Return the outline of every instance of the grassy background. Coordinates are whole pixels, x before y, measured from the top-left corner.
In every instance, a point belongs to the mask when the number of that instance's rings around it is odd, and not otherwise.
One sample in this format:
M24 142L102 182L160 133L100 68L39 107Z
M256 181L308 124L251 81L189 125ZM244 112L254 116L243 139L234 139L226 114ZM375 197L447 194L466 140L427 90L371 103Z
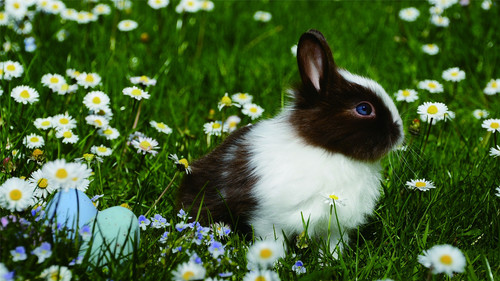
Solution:
M499 222L499 198L494 195L494 188L500 185L498 159L487 156L493 141L484 146L481 141L486 134L479 121L473 118L472 111L477 108L488 109L494 119L500 116L499 96L485 96L481 91L490 79L499 77L500 39L495 28L500 12L498 5L487 11L481 10L479 0L466 7L456 5L445 12L451 21L449 28L437 28L429 22L428 3L423 1L314 1L216 1L214 11L180 15L174 12L176 0L165 9L155 11L143 2L135 2L130 11L113 10L111 15L100 18L99 22L82 25L70 22L61 23L59 16L38 13L33 20L37 49L34 53L9 52L0 56L0 61L11 59L21 62L25 68L24 77L10 81L0 81L4 94L0 98L0 111L3 123L0 132L0 157L5 158L16 148L25 156L32 153L22 145L22 137L37 130L30 121L68 111L78 122L77 132L81 140L76 145L61 145L55 137L46 139L45 153L48 160L64 158L70 161L87 152L90 145L107 144L116 151L101 164L88 191L89 196L104 193L99 210L127 202L136 215L145 213L174 175L175 169L167 156L176 153L193 160L210 151L219 139L208 145L202 127L224 93L249 92L265 110L264 119L275 115L286 101L286 90L299 80L295 58L289 50L309 27L322 31L329 42L338 65L351 71L377 80L390 95L403 88L415 88L419 80L434 79L444 83L445 93L430 94L420 90L420 100L411 104L398 104L406 127L416 117L416 107L425 101L443 101L457 116L455 120L433 126L425 153L419 150L425 136L407 136L413 145L407 151L392 154L384 162L383 196L368 223L352 234L351 244L340 260L329 259L318 264L318 247L312 244L306 249L291 248L297 258L290 254L277 269L283 279L324 280L372 280L385 277L397 280L424 280L428 271L417 262L417 256L434 245L448 243L460 248L469 260L466 271L452 280L488 280L500 276ZM55 96L40 84L40 77L47 73L64 73L67 68L99 73L104 81L99 88L110 96L114 115L111 125L120 131L121 137L112 143L95 136L93 130L85 124L86 111L81 102L87 91L81 88L73 95ZM83 266L74 270L75 276L120 279L142 276L148 280L170 277L170 271L188 256L171 254L162 264L156 264L160 251L156 243L159 232L141 232L142 241L133 262L112 266L106 271L99 268L88 274ZM130 85L129 76L157 76L158 84L150 89L151 98L144 103L138 130L158 140L162 149L155 158L143 158L130 148L123 149L135 116L131 99L121 94L121 90ZM245 274L244 251L247 244L234 234L227 243L236 249L233 262L220 267L234 272L234 281ZM23 108L9 97L10 90L21 83L36 88L41 95L40 102ZM457 65L467 73L467 78L455 87L441 79L441 71ZM407 190L404 186L407 180L424 177L435 182L437 189L422 193ZM0 183L13 176L27 176L38 167L22 158L17 160L17 171L0 174ZM175 222L174 190L153 210ZM422 13L414 23L403 22L398 17L399 9L415 5ZM170 136L162 135L149 126L149 120L163 121L175 130ZM136 30L127 33L116 30L118 21L128 17L140 24ZM22 37L6 27L0 27L0 40L22 43ZM274 18L268 23L255 22L252 17L256 10L270 11ZM308 276L296 276L290 268L299 257L308 269ZM419 49L426 43L436 43L441 49L437 56L428 56ZM89 10L93 4L68 0L68 7ZM54 34L63 27L70 33L67 40L58 43ZM8 251L2 251L1 260L10 266ZM31 263L30 271L37 272L36 263ZM60 262L63 257L53 257L52 263ZM178 20L184 21L181 29L176 28ZM432 280L442 280L444 276L433 276ZM147 34L148 40L140 40L143 33ZM8 139L13 146L6 149Z

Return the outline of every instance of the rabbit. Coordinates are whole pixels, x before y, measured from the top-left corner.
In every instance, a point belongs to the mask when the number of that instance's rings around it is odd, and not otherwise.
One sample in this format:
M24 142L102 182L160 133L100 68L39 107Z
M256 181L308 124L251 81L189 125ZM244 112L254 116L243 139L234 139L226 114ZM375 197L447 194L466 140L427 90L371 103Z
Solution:
M380 159L402 142L404 137L402 120L393 101L377 82L351 73L336 66L329 46L323 35L318 30L309 30L300 37L297 50L297 61L302 84L291 92L294 101L275 117L236 130L209 154L193 162L191 166L191 173L186 174L179 189L179 206L196 214L201 207L200 220L206 222L223 222L242 233L253 233L263 239L291 237L303 233L305 223L309 237L327 239L332 253L338 254L335 249L348 241L348 231L356 228L372 213L380 193L381 169ZM336 213L331 215L332 205Z

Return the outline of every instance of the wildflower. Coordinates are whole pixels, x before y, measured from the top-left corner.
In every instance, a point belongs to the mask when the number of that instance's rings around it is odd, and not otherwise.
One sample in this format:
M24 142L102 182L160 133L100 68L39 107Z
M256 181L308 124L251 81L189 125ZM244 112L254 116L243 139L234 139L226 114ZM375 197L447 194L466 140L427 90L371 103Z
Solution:
M403 90L399 90L396 94L396 99L397 101L401 101L412 102L417 100L418 98L418 92L412 89L405 89Z
M189 219L188 220L192 218L193 217L188 217L188 214L182 209L180 209L177 215L177 216L183 220Z
M12 261L22 261L27 259L26 251L24 247L23 246L19 246L12 250L10 252L12 257Z
M431 15L441 15L444 11L444 9L442 7L438 6L433 6L431 7L430 7L429 11Z
M52 90L59 95L65 95L69 93L74 93L78 89L78 85L74 84L70 85L66 83L64 83L53 89Z
M151 8L156 9L164 8L164 7L168 6L169 2L169 0L148 0L148 4Z
M481 8L484 10L490 10L493 4L491 0L483 0L483 2L481 4Z
M71 130L72 129L61 129L56 131L56 137L58 138L62 138L62 142L68 144L68 143L72 144L76 143L79 139L78 135L74 134Z
M92 146L90 150L92 153L102 157L109 156L111 155L113 151L112 149L107 147L103 145L98 145L100 146Z
M246 274L243 278L243 281L271 281L280 280L278 275L276 272L269 270L260 270L256 271L251 271Z
M33 133L29 135L24 137L23 142L24 145L30 149L38 148L43 147L44 143L44 141L43 137Z
M465 79L465 72L457 67L453 67L446 70L442 72L442 78L447 81L458 82L464 79Z
M323 195L324 199L325 198L324 202L325 204L334 205L338 206L339 205L344 206L347 204L345 203L346 199L341 196L340 197L337 195L333 193L328 193Z
M0 280L5 281L13 281L14 279L14 271L10 272L9 271L2 262L1 264L0 262Z
M253 97L247 93L236 93L231 96L231 97L233 101L242 105L253 102L252 101Z
M111 140L117 139L120 135L119 131L116 129L108 126L107 128L98 130L98 134L105 137L106 139Z
M170 225L165 218L164 218L159 214L155 214L153 218L152 217L151 227L156 228L162 228L166 227Z
M250 103L248 104L243 105L242 113L245 115L249 116L252 120L254 120L260 117L264 111L264 109L256 104Z
M179 232L183 232L182 231L189 227L189 224L181 222L182 223L178 223L175 225L175 229Z
M79 229L79 233L83 240L84 241L90 241L90 240L92 236L92 231L89 225L84 225Z
M138 27L138 23L132 20L126 19L128 20L123 20L118 23L118 29L121 31L125 32L133 30L137 28Z
M400 18L405 21L409 22L413 22L417 19L420 14L419 10L413 7L408 7L410 8L407 8L400 10L399 15Z
M231 231L231 230L228 226L223 223L219 222L218 222L213 225L214 229L214 233L220 238L227 236L228 236Z
M448 27L449 25L449 18L444 16L438 15L432 15L431 18L431 23L435 25L435 26L442 27Z
M77 172L76 169L77 167L73 165L69 165L72 163L67 163L65 159L58 159L53 161L48 162L42 167L42 171L45 176L50 184L53 185L57 189L62 188L66 190L73 186L72 183L72 179Z
M231 99L228 95L227 93L226 93L219 102L218 105L218 106L219 111L223 109L221 108L235 106L237 107L239 107L242 105L235 103L233 103Z
M422 46L422 51L427 54L430 55L436 55L439 51L439 47L435 44L426 44Z
M109 5L103 4L102 3L97 5L92 9L92 13L99 16L100 15L109 15L111 13L111 9Z
M181 171L185 171L188 175L191 171L191 168L187 159L183 158L179 159L177 155L175 154L171 154L168 158L174 161L174 165ZM184 212L182 209L180 211Z
M82 264L84 256L77 256L76 258L71 261L70 261L68 265L71 266L78 265Z
M31 253L37 256L38 258L38 263L42 263L44 261L52 255L51 246L51 244L47 242L43 242L40 246L34 249Z
M224 246L223 244L215 240L212 240L208 248L208 250L212 255L213 258L217 259L220 255L224 255L225 251Z
M13 78L20 78L24 71L24 69L20 63L13 61L9 60L5 62L3 62L3 79L7 80L11 80Z
M81 73L80 71L73 69L67 69L66 71L66 75L76 80L77 78Z
M151 221L144 216L145 215L140 215L138 218L139 226L142 230L146 230L146 227L150 225Z
M431 269L434 274L442 273L446 273L451 277L454 271L460 273L464 271L466 263L465 257L461 251L457 248L450 245L445 244L443 245L437 245L423 252L423 255L419 255L418 258L419 263L420 263L426 267Z
M6 12L2 11L0 11L0 26L7 26L9 22L9 16Z
M33 172L28 180L29 183L34 191L34 196L38 198L45 198L55 190L55 188L51 185L41 169L36 170L38 171Z
M194 262L184 262L186 263L179 264L176 269L172 272L173 276L173 280L179 281L190 280L198 280L203 279L205 278L206 270L203 266Z
M418 88L426 90L432 93L439 93L443 92L443 85L438 82L434 80L423 80L418 83Z
M69 163L69 165L74 172L72 173L70 177L71 181L68 187L78 189L84 192L86 191L90 183L89 179L92 174L92 170L86 165L81 163L74 162L76 163Z
M27 5L22 1L20 0L6 0L4 4L5 4L5 12L11 17L17 20L21 20L27 15L28 9Z
M25 49L26 52L33 52L35 51L37 47L35 42L35 38L33 37L28 37L24 39Z
M481 127L487 129L487 131L492 132L500 132L500 119L486 119L488 120L484 120Z
M54 89L59 87L66 82L63 76L62 76L58 74L44 74L41 79L41 83L45 86L51 88L49 89Z
M156 85L157 80L155 79L153 79L143 75L144 76L140 76L132 77L130 79L131 83L136 84L141 84L145 86L152 86Z
M93 110L95 111L104 108L109 105L110 100L108 95L101 91L92 91L88 93L84 96L83 103L89 110Z
M128 0L114 0L112 1L115 7L119 10L127 10L131 8L132 6L132 2Z
M101 81L101 77L96 73L88 73L84 72L80 74L76 77L76 79L78 84L86 89L89 88L93 88L97 86Z
M41 275L39 276L41 277L48 281L58 280L59 281L70 281L72 277L72 273L71 272L68 268L64 266L53 265L48 268L42 271Z
M298 274L301 274L306 273L306 268L304 266L303 262L299 260L292 266L292 270Z
M416 189L422 191L427 191L431 189L435 188L434 183L431 181L430 181L423 179L419 179L415 180L407 181L406 184L409 189Z
M159 132L161 132L167 134L167 135L172 133L172 129L168 126L162 122L152 121L150 121L150 125L154 128Z
M488 117L489 113L488 111L481 109L477 109L473 111L473 115L476 119L480 119Z
M60 114L56 115L51 118L52 126L57 129L60 130L69 130L75 128L76 128L76 120L67 113L63 114Z
M162 235L159 240L159 243L164 244L167 242L169 233L168 231L165 231Z
M500 79L491 79L487 84L486 88L483 90L486 95L493 95L500 92Z
M429 0L429 3L433 5L437 6L443 9L443 10L448 8L457 3L458 3L458 0Z
M247 259L250 265L257 265L265 268L273 265L276 260L284 255L283 247L280 242L276 241L265 240L257 241L249 248L247 255Z
M6 180L0 187L0 207L7 209L11 211L23 211L34 203L33 196L33 190L29 183L24 180L19 178L14 177Z
M214 3L212 1L206 0L201 0L200 5L201 10L208 11L212 11L214 7Z
M223 129L223 127L220 121L214 121L216 122L212 122L206 123L204 125L204 130L205 134L219 136L221 136Z
M87 124L91 125L97 128L107 128L109 124L109 121L104 117L97 115L87 115L85 119L87 123Z
M137 153L141 153L145 155L145 154L150 153L154 156L159 152L155 150L159 148L158 143L156 140L152 139L153 138L139 136L137 140L132 140L131 144L137 149Z
M495 147L492 147L490 150L490 154L488 155L495 157L500 157L500 145L497 145L496 149Z
M422 120L425 121L430 122L430 120L434 120L439 121L444 119L445 115L448 111L448 109L446 105L442 103L436 102L424 102L424 104L420 105L417 109L417 113L420 115Z
M269 22L272 18L272 16L269 12L261 11L256 11L253 17L255 21L265 22Z
M39 100L39 96L38 92L34 89L28 86L17 86L11 90L11 97L13 97L16 102L26 104L31 104L38 101Z
M135 86L131 87L128 87L124 88L122 92L126 95L131 97L137 100L145 99L149 99L150 95L146 92L142 90Z
M177 5L175 10L176 10L177 13L181 13L185 12L194 13L198 12L201 8L201 2L198 0L181 0L179 4Z
M495 195L498 197L500 197L500 186L495 189L496 193Z
M239 123L241 122L241 118L235 115L231 115L233 116L229 116L225 122L224 126L224 130L230 132L232 132L236 130Z
M94 115L98 115L103 117L108 120L111 120L113 116L113 113L109 105L106 105L99 109L95 110L90 110L89 114Z

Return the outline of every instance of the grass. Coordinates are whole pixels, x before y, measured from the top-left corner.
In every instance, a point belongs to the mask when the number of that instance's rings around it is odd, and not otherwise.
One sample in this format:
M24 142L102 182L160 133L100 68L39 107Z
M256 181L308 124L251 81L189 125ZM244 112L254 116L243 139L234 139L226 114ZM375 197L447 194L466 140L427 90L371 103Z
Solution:
M490 79L499 78L500 40L494 27L500 12L497 1L487 12L475 0L468 6L455 5L444 12L450 19L450 27L440 28L430 24L427 1L342 1L336 2L274 1L216 1L213 12L175 13L176 0L166 8L154 11L145 2L134 2L131 10L119 11L113 7L110 15L99 17L98 21L81 25L69 21L61 22L60 16L37 12L32 20L33 30L29 35L35 38L37 49L32 53L24 51L23 35L16 34L11 27L0 26L1 41L19 45L20 49L1 53L0 61L19 61L24 67L23 77L0 81L3 94L0 98L0 158L5 159L0 174L0 184L12 177L27 177L42 165L28 160L33 151L22 144L23 137L30 133L45 134L44 162L63 158L70 162L88 152L91 145L105 144L115 152L100 163L92 162L93 180L86 193L90 196L105 194L99 201L99 210L126 203L138 217L148 211L165 187L172 182L172 187L150 213L163 215L170 222L168 242L164 245L158 242L165 229L149 228L141 233L141 241L133 255L126 262L112 261L105 267L94 267L86 261L70 268L74 277L81 279L146 280L170 280L176 267L197 252L211 278L222 272L234 273L223 280L241 280L247 272L246 253L250 243L235 233L222 239L227 253L217 261L208 251L208 246L191 243L194 231L177 232L173 227L180 222L174 200L181 177L172 180L177 170L168 156L175 153L192 161L212 150L223 139L212 137L209 145L202 129L213 108L218 119L217 103L224 93L249 92L265 110L262 119L274 116L288 100L285 91L299 80L295 58L289 50L309 27L322 31L329 42L337 64L355 73L373 78L391 94L400 89L415 88L419 80L434 79L444 84L444 93L434 95L419 89L419 100L412 103L397 103L407 129L416 117L417 106L426 101L444 102L456 115L455 120L434 124L426 141L426 123L422 122L419 135L407 134L408 150L390 154L384 161L383 194L374 213L367 223L351 234L351 242L338 260L326 255L320 263L319 245L305 238L297 242L290 237L290 251L275 269L283 280L373 280L385 278L397 280L494 280L500 277L500 200L493 191L500 183L498 175L499 159L487 155L499 133L490 135L471 114L476 107L488 110L492 119L500 116L499 95L487 96L482 91ZM50 229L35 221L28 210L14 214L31 222L29 226L19 221L0 228L0 260L19 279L36 279L44 269L54 264L65 266L78 255L78 246L63 233L54 238ZM85 122L87 111L80 102L88 91L80 86L76 93L63 96L55 95L40 83L41 76L48 73L64 74L67 68L98 73L102 78L102 84L96 88L109 94L114 115L110 123L122 134L117 140L107 141ZM437 244L450 244L459 248L467 258L466 271L451 278L432 274L416 260L419 254ZM51 116L67 112L79 122L76 131L81 140L75 144L62 144L52 131L46 133L38 130L31 124L35 118ZM131 84L127 78L140 75L158 78L157 84L148 88L151 98L142 102L138 127L132 128L139 104L120 92ZM51 241L53 255L40 265L33 254L24 262L13 262L9 251L20 244L31 250L38 246L37 241ZM126 144L128 135L138 130L157 140L160 145L158 156L145 157ZM40 101L31 105L19 105L10 96L11 89L19 85L28 85L40 92ZM466 72L467 78L456 85L441 79L442 71L456 65ZM425 192L412 191L405 187L406 181L418 178L432 180L438 188ZM414 23L405 22L398 18L399 9L416 6L422 13ZM120 32L116 26L121 19L134 19L140 26L131 32ZM174 129L169 136L156 131L148 124L150 120L162 121ZM252 17L256 10L270 11L273 17L269 23L255 22ZM421 51L421 45L435 42L441 49L437 56L428 56ZM89 11L94 3L67 1L66 6ZM298 259L304 262L308 273L299 275L290 269ZM55 35L61 28L68 32L67 38L59 43ZM11 214L7 209L0 209L1 217ZM242 125L253 121L242 116ZM174 253L177 246L183 246L183 251Z

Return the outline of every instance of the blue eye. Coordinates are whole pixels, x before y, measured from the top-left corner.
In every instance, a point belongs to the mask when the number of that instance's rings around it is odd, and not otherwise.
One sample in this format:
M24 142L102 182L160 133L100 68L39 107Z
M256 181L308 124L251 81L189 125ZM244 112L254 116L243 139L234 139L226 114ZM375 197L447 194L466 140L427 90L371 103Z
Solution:
M363 102L363 103L358 104L356 107L356 112L359 114L363 116L369 116L372 112L373 111L372 106L368 103Z

